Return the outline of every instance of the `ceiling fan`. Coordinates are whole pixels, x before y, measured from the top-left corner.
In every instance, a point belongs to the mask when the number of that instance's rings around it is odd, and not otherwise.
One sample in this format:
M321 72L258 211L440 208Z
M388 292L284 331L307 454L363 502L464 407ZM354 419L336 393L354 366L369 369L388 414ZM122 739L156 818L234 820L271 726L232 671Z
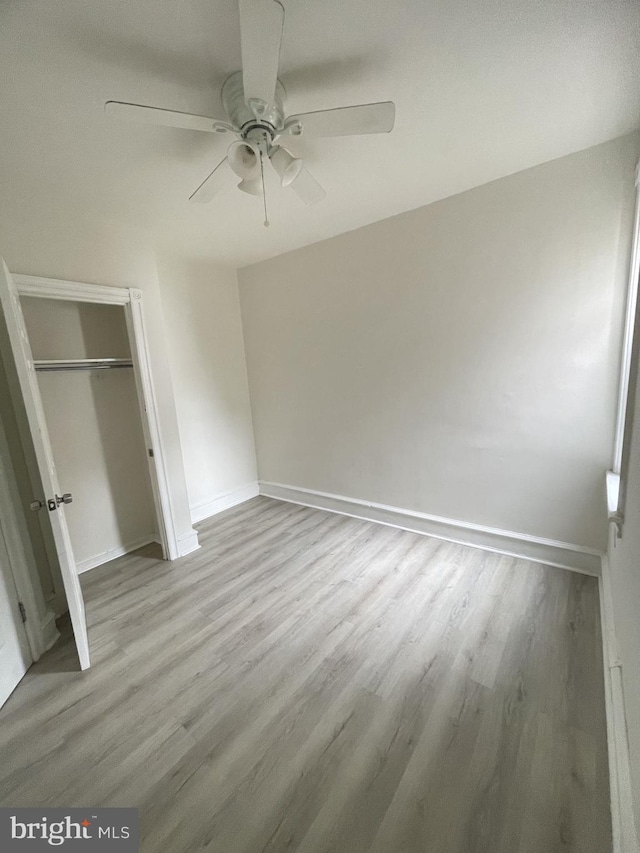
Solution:
M279 143L287 135L314 138L391 132L395 119L395 104L390 101L350 106L286 116L284 109L285 91L277 77L285 11L279 0L239 0L241 36L242 70L231 75L223 85L221 95L226 118L220 119L149 106L118 101L106 101L105 110L108 115L149 124L234 135L238 138L231 144L225 157L189 197L191 202L208 202L222 189L231 171L241 179L237 186L243 192L263 196L265 203L265 225L267 225L264 183L264 162L269 161L279 177L283 187L290 187L306 205L311 205L325 198L326 192L305 167L303 161L295 157Z

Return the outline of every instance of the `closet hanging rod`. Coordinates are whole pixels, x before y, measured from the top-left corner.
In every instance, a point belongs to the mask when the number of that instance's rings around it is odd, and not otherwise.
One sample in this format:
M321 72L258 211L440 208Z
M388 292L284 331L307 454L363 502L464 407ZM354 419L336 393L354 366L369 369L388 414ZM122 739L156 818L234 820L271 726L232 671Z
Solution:
M102 358L98 359L78 359L56 360L34 360L34 367L37 372L70 371L108 369L131 368L133 364L131 359L117 358Z

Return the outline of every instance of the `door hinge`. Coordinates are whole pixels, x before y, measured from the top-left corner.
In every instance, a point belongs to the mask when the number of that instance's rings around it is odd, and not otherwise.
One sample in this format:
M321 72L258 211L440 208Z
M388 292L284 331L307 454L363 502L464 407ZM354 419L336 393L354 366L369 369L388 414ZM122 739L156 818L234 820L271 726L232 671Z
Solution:
M25 623L27 620L26 610L23 603L19 601L19 609L21 617L22 623Z
M154 458L154 452L152 448L149 448L148 450L148 454L150 458Z

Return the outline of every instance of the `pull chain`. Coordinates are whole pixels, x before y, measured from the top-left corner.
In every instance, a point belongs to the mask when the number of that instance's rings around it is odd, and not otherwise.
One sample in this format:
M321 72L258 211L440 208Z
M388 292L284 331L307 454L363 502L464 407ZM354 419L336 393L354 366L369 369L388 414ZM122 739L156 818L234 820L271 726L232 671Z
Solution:
M263 159L262 150L260 153L260 160L261 174L263 194L264 213L265 217L264 223L263 223L265 227L269 227L270 224L268 218L266 198L266 192L264 176Z

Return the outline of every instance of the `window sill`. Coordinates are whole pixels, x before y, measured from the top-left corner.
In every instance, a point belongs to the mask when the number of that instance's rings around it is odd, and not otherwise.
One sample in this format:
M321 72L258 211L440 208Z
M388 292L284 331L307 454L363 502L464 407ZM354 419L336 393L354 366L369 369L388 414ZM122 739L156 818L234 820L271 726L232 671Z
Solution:
M608 470L606 473L606 489L607 511L608 522L616 524L618 537L619 539L622 534L622 530L623 516L619 509L620 489L620 475Z
M620 475L615 473L612 471L606 471L606 485L607 507L608 518L611 520L618 515L620 484Z

